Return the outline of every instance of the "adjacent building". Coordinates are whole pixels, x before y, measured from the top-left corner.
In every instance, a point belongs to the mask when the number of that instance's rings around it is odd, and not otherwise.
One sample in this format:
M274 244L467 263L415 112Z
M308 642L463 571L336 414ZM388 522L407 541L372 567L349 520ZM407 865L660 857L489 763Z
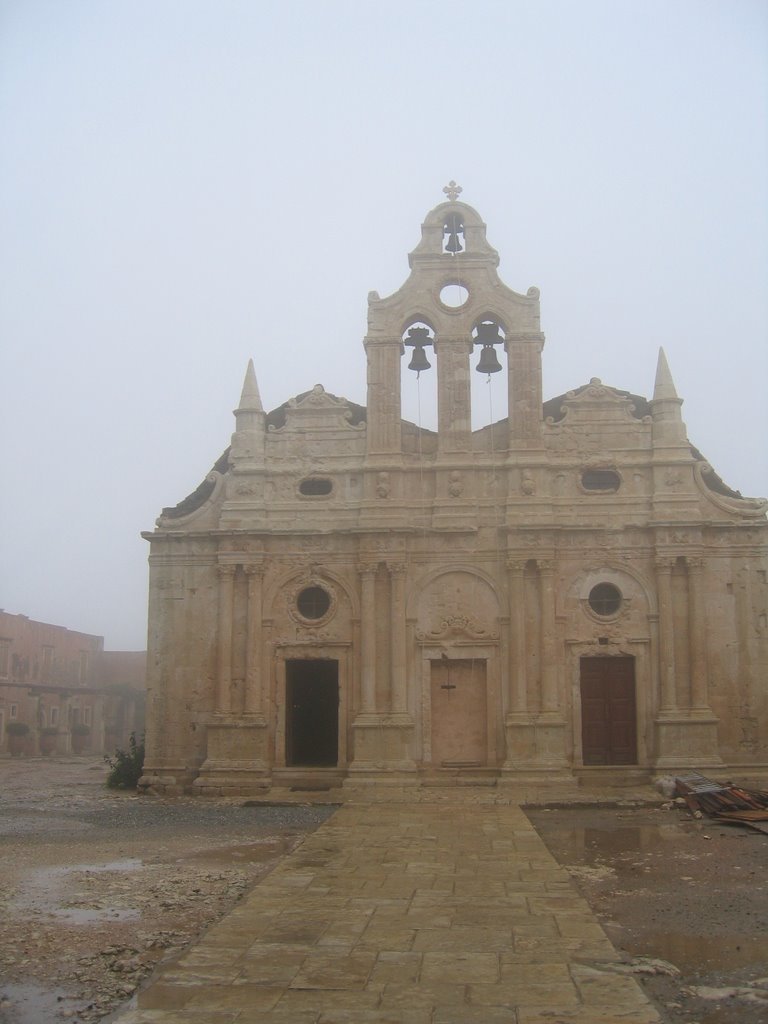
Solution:
M0 755L15 752L31 755L42 753L113 753L119 747L126 747L131 733L142 734L144 726L144 694L146 670L146 652L105 651L103 638L32 620L28 616L0 611Z
M405 284L391 296L369 295L365 408L316 386L267 414L262 406L253 363L248 366L230 445L196 491L174 508L165 509L150 533L150 587L146 788L157 792L246 793L273 786L419 784L465 779L515 786L531 780L636 779L685 768L756 773L768 767L768 581L766 502L730 490L688 439L679 397L663 352L659 352L654 393L649 399L589 378L561 396L542 400L539 291L514 292L501 281L483 221L452 182L444 202L426 216ZM478 360L481 373L499 373L508 395L509 417L472 430L470 380ZM402 419L401 381L408 372L436 378L437 431Z

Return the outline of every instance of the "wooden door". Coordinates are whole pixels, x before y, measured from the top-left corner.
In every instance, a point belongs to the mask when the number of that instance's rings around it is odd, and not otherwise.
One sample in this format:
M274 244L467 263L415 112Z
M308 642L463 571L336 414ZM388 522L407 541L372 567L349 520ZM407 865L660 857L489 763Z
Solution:
M637 763L637 734L634 659L630 657L583 657L580 666L583 764L588 765L628 765Z
M431 661L431 719L432 763L437 766L480 766L487 764L487 704L486 663L484 659L466 660L443 659Z

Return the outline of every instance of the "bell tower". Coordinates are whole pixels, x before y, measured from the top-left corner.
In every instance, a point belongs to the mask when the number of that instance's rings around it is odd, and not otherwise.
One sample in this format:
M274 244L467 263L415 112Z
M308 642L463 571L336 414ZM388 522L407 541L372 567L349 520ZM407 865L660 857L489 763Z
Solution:
M408 372L428 371L433 356L436 364L438 405L438 458L448 459L472 452L470 367L475 348L479 349L479 370L485 374L503 371L502 359L506 358L509 410L508 448L538 448L541 444L541 354L544 338L540 331L539 290L531 287L524 296L509 289L498 276L499 255L486 240L486 226L475 209L458 199L462 188L453 181L443 189L447 199L428 214L422 226L422 239L409 257L410 275L398 291L383 299L375 291L369 294L368 332L364 341L368 366L368 458L389 458L401 452L401 362L404 351L413 349Z

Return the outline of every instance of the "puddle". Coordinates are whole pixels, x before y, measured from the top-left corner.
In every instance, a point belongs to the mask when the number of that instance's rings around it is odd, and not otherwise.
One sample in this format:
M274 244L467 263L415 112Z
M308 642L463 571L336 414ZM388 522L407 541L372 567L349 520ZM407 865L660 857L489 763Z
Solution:
M76 924L89 924L110 921L132 920L140 918L140 911L133 908L121 908L103 905L97 896L86 891L71 892L74 884L82 891L82 875L87 880L88 875L103 875L109 873L123 874L143 869L143 862L137 858L125 858L101 864L80 864L38 869L30 873L20 885L14 898L14 906L29 913L43 913Z
M140 919L141 913L139 909L131 908L121 908L109 907L96 909L80 908L58 908L51 913L53 917L74 924L86 924L135 920Z
M5 984L0 987L0 1024L40 1024L44 1022L57 1020L62 1009L66 1008L71 998L61 989L47 989L29 984Z
M646 825L629 827L603 828L588 827L563 829L546 827L537 822L537 829L547 844L557 848L557 858L569 858L579 863L591 864L615 857L657 852L661 843L683 842L690 836L678 825Z
M234 865L257 864L267 862L290 851L294 844L294 840L287 839L270 839L258 842L199 851L184 858L185 862L214 863L218 865Z

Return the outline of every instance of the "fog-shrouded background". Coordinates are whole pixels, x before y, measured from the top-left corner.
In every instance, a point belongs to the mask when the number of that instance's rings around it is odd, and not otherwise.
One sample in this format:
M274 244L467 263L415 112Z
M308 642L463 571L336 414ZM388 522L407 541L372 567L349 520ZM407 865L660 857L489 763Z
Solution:
M768 493L766 386L768 382L768 7L764 0L439 0L0 0L0 422L3 474L0 520L0 608L105 637L108 648L141 649L146 639L147 531L159 513L195 488L228 444L247 361L252 356L267 410L316 384L364 405L367 293L389 294L403 283L425 214L444 199L442 187L454 178L487 224L488 241L501 253L500 277L517 292L541 288L545 399L596 378L650 398L659 346L665 347L691 439L730 486L752 496ZM476 427L505 414L503 381L477 381L474 406ZM419 412L412 378L405 387L405 416L433 427L427 373Z

